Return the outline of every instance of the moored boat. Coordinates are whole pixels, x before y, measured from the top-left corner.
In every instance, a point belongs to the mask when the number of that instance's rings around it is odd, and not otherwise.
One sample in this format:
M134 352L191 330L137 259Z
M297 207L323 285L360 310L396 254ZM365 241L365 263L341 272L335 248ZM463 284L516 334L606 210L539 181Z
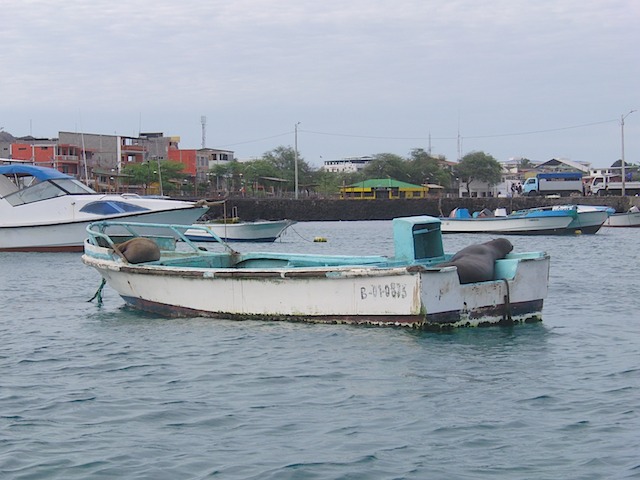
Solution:
M578 205L568 204L566 205L558 205L539 207L512 212L509 216L524 216L534 214L543 216L554 216L560 213L564 213L571 216L572 220L566 228L558 233L563 234L594 234L598 232L605 222L608 217L611 213L611 208L602 206Z
M0 165L0 251L82 251L87 227L91 222L106 219L126 220L144 223L193 223L207 211L208 207L192 202L147 198L129 194L99 194L73 177L54 169L25 164Z
M192 241L209 242L214 242L218 241L209 231L213 232L215 235L225 241L238 242L273 242L277 239L292 225L296 223L294 220L285 220L245 222L240 221L235 223L227 222L207 222L194 224L194 227L205 227L206 231L199 228L188 229L185 233L186 237Z
M637 206L632 206L627 212L611 214L605 222L604 225L606 227L633 227L635 228L640 227L640 210Z
M542 214L538 212L523 213L522 215L496 216L472 216L464 209L457 209L463 211L455 213L460 216L441 218L442 224L441 228L443 233L481 233L523 235L563 234L574 218L566 212L559 212L552 214Z
M439 219L426 216L395 218L392 222L395 252L393 257L373 255L365 256L290 254L264 252L240 253L218 238L222 251L204 250L183 235L187 229L202 229L206 227L187 225L156 225L162 230L171 229L175 235L153 238L158 252L137 264L124 255L119 244L130 239L141 239L134 231L142 225L116 222L96 222L89 226L82 262L98 271L105 281L132 307L171 316L207 316L237 319L260 319L401 326L429 329L539 321L548 287L549 257L545 252L505 253L489 259L489 276L481 280L466 281L458 264L451 266L452 255L444 253ZM132 234L127 236L111 234L111 230L121 231L124 226ZM175 236L183 241L176 245Z

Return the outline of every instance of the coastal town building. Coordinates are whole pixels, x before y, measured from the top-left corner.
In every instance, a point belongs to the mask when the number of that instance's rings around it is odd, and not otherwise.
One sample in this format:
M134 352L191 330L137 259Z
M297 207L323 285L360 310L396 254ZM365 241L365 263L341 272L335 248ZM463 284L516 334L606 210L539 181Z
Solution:
M327 160L323 162L323 170L336 173L354 173L364 169L374 158L370 156L363 156L361 157L351 157L335 160Z
M186 173L193 177L196 182L201 183L209 181L208 177L210 170L217 166L227 164L233 160L233 151L213 149L209 148L193 149L183 149L173 148L168 150L168 159L185 165L184 173Z
M111 191L116 186L126 184L126 176L122 171L127 164L135 163L152 165L161 161L170 160L184 164L183 173L190 178L187 182L195 184L209 181L208 172L212 167L234 160L234 151L205 148L180 150L179 146L180 136L165 136L160 132L140 133L138 137L60 131L56 139L44 139L29 137L15 138L3 131L0 140L0 157L13 162L21 161L58 169L64 173L78 177L98 191Z
M340 188L340 199L362 200L385 199L418 198L425 198L429 189L424 185L416 185L388 178L382 179L370 179L346 186Z
M551 158L550 160L536 164L534 169L537 173L544 172L581 172L586 175L588 175L590 170L590 164L586 162L577 162L566 159Z
M589 163L583 162L575 162L567 159L555 158L539 163L527 162L527 167L522 169L523 159L512 159L502 163L502 176L501 180L498 184L492 185L485 182L474 181L467 187L466 183L460 182L458 195L461 197L509 197L522 195L522 185L528 177L541 173L570 172L579 172L583 174L587 183L587 179L592 175Z

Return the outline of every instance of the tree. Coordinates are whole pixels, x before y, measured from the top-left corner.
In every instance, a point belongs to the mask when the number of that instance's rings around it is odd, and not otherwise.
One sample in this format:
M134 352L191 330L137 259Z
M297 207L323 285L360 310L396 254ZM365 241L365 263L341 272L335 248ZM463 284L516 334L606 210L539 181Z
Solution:
M175 184L180 183L186 176L182 172L185 166L181 163L172 161L163 160L159 162L153 161L145 161L141 163L131 163L124 166L122 170L123 173L130 176L129 184L140 185L145 185L145 193L147 193L150 185L158 182L161 176L163 193L167 193L175 189Z
M241 176L243 169L243 167L241 163L235 159L232 159L227 165L228 172L227 175L228 179L230 179L230 191L238 191L242 188L241 181Z
M264 179L270 177L279 177L280 173L279 172L272 162L263 159L259 159L246 162L242 162L241 164L243 178L249 194L254 195L258 192L258 187L261 183L264 185Z
M397 155L389 153L381 153L373 156L373 159L362 171L365 178L393 178L393 179L406 182L410 180L408 164L403 158Z
M478 150L477 152L472 152L464 156L457 165L455 170L460 180L466 183L467 192L470 196L470 184L474 181L484 182L493 185L499 183L502 177L502 166L494 157Z
M519 171L527 170L530 169L534 168L534 164L533 163L530 159L526 158L521 158L518 162L517 166Z
M317 186L316 188L317 192L326 195L334 195L338 193L341 187L354 184L364 180L365 178L361 172L328 172L324 170L321 170L314 172L314 182Z
M221 190L223 190L227 193L230 191L238 191L241 187L241 178L243 171L243 165L235 159L231 160L231 161L215 165L208 171L209 175L215 177L216 186L216 190L219 195Z
M410 177L409 182L417 185L432 183L447 187L451 184L451 172L443 168L438 158L432 157L423 149L418 148L412 150L410 156L408 169L410 173Z
M226 162L224 163L219 163L213 166L208 172L210 176L215 178L215 191L217 195L220 195L222 190L227 191L229 188L227 180L229 176L230 171L229 167Z
M263 154L262 160L269 162L275 167L279 177L289 180L290 184L294 187L295 175L296 151L291 147L280 146ZM309 184L312 180L312 169L306 161L298 154L297 158L298 170L298 184Z

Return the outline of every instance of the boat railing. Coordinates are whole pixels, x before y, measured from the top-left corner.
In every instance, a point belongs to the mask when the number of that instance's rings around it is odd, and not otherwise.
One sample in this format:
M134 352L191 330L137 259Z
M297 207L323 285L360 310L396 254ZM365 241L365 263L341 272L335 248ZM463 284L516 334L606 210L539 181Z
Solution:
M205 225L158 224L152 223L126 222L108 221L97 221L88 225L86 229L92 244L99 246L104 243L113 248L115 243L112 238L117 235L119 240L122 238L123 233L108 233L112 229L128 232L127 238L144 237L151 238L157 241L162 249L161 240L164 236L152 234L147 234L148 231L158 231L171 232L171 239L183 242L195 252L201 252L202 248L196 244L185 235L186 230L201 230L207 233L229 253L237 253L232 247L221 238L210 228ZM98 239L102 239L101 243Z

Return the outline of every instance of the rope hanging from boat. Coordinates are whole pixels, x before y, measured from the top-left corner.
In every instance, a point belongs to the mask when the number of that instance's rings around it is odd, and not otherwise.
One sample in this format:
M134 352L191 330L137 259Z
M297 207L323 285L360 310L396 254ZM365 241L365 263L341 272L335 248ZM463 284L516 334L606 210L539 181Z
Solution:
M94 295L88 302L92 302L95 298L97 301L98 306L101 306L103 302L102 299L102 291L105 285L106 285L106 281L103 277L100 285L98 289Z
M507 279L502 279L505 285L506 289L506 293L504 296L504 300L505 316L508 321L513 322L512 317L510 299L510 291L509 284Z
M293 226L290 226L289 229L291 230L299 237L303 240L307 242L313 243L315 241L311 240L310 240L302 236L298 231L293 228Z

